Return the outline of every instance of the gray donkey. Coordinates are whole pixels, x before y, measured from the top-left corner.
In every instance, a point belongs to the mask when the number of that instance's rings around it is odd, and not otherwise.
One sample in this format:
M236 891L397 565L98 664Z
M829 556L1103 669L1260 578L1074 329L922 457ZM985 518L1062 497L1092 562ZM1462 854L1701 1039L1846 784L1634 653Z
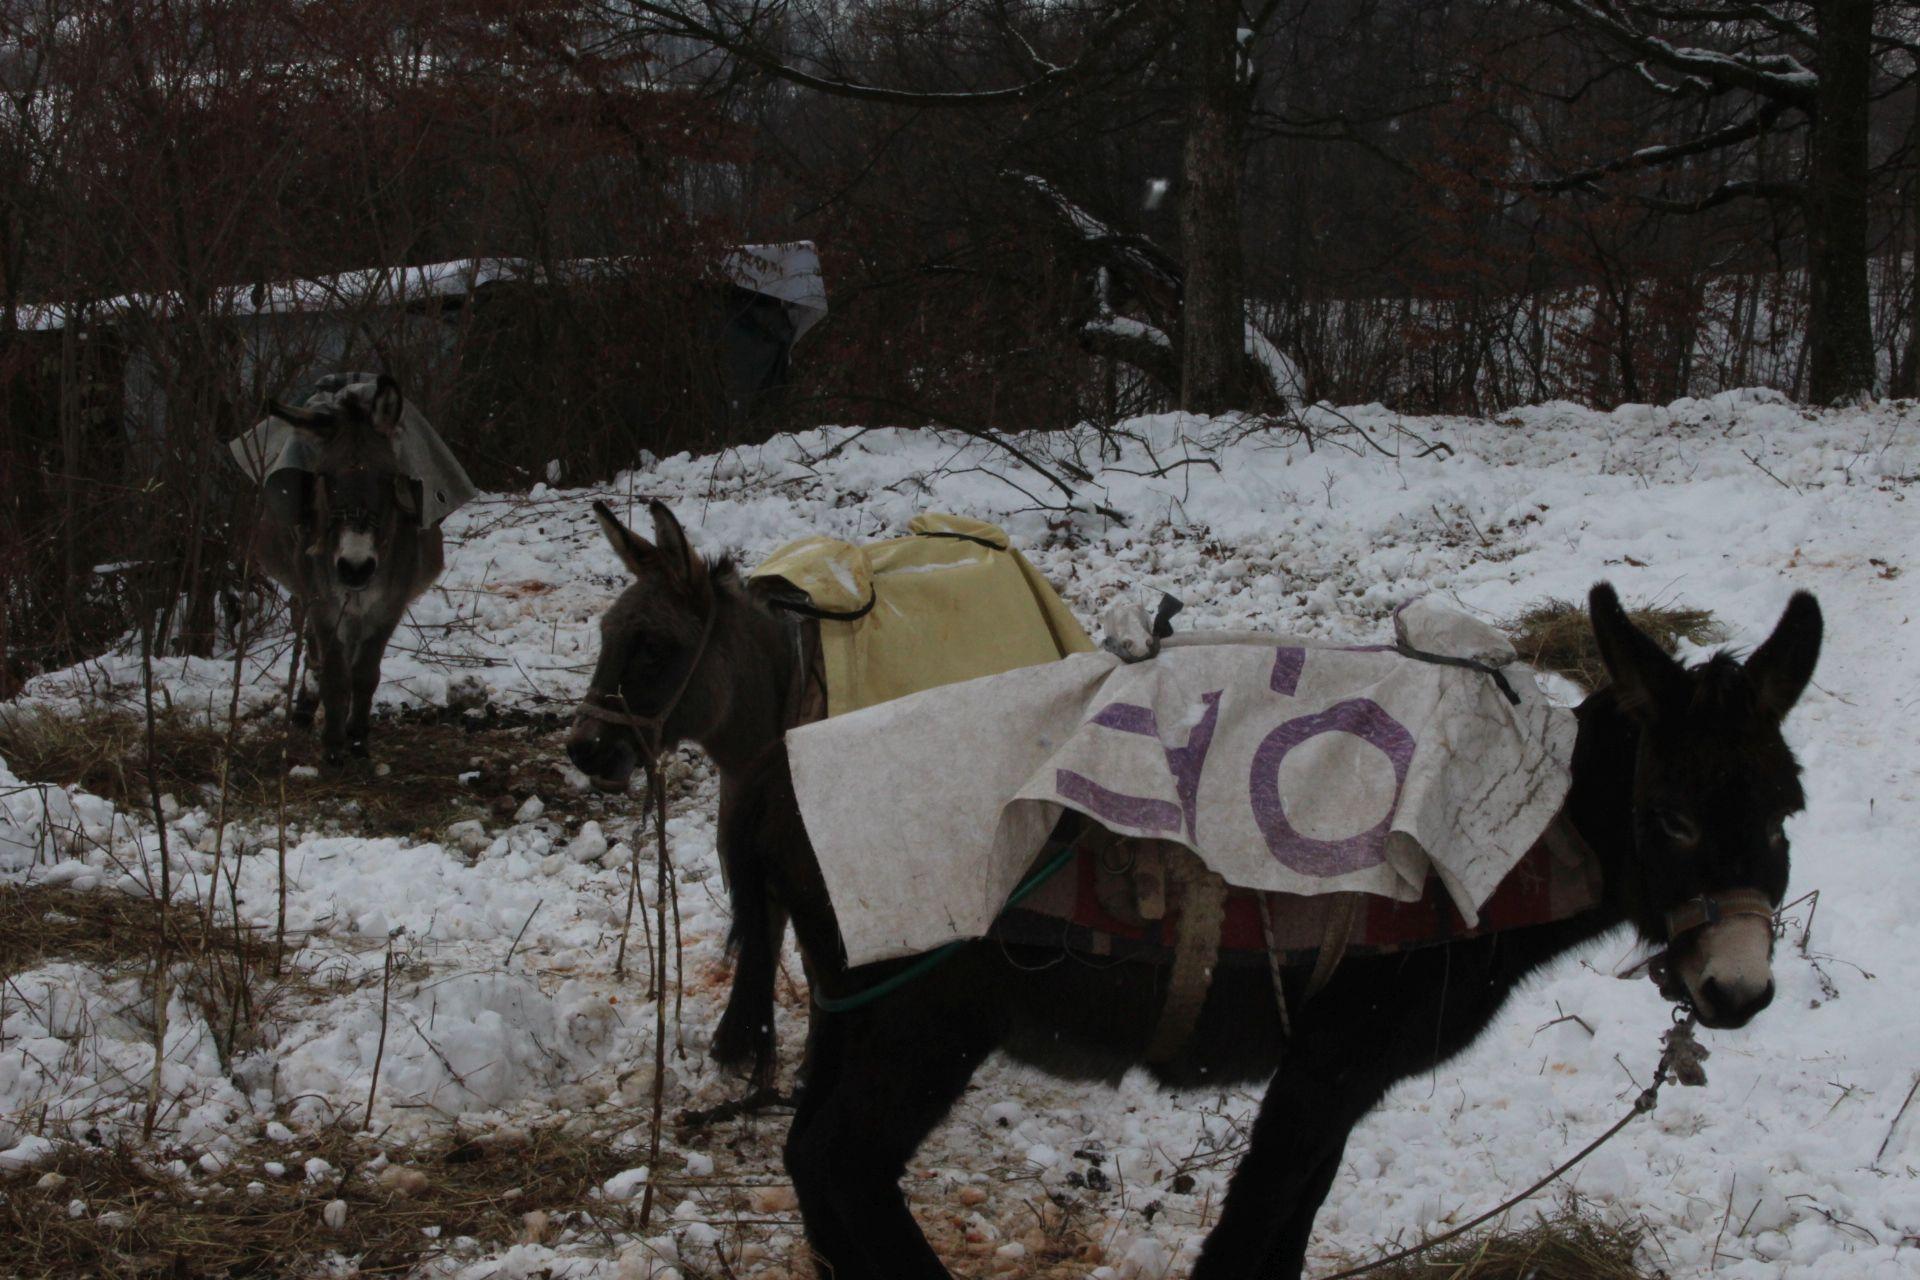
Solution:
M293 594L305 620L308 663L292 713L296 725L312 726L316 699L324 708L322 739L326 763L338 766L350 755L366 758L369 714L385 649L407 606L435 581L444 568L442 532L422 482L403 467L401 441L404 402L398 383L382 373L375 382L340 387L338 378L322 382L322 390L336 392L296 409L268 399L269 428L283 422L295 429L293 445L305 455L302 466L277 472L284 501L269 502L255 534L255 555L268 574Z

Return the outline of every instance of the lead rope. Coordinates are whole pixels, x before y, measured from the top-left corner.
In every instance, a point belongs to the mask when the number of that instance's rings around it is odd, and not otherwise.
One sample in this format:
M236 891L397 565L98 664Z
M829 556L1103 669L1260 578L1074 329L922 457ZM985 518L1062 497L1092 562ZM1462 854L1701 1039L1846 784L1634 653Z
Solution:
M1525 1201L1578 1165L1624 1129L1634 1119L1655 1109L1661 1089L1670 1073L1687 1085L1705 1084L1705 1074L1698 1063L1708 1054L1692 1035L1697 1016L1692 1010L1675 1007L1674 1024L1662 1036L1663 1048L1651 1084L1640 1093L1628 1111L1584 1148L1524 1190L1460 1226L1434 1238L1375 1261L1341 1271L1320 1280L1350 1280L1410 1258L1458 1238Z

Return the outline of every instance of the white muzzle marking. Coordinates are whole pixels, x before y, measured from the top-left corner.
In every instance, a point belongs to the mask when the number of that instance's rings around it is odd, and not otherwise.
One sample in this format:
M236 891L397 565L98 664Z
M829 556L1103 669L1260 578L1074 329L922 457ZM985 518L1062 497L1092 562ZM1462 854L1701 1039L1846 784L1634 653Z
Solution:
M1772 984L1771 963L1773 932L1770 921L1751 915L1735 915L1703 927L1695 944L1687 948L1676 968L1696 1006L1709 1018L1722 1017L1747 1008L1762 998Z

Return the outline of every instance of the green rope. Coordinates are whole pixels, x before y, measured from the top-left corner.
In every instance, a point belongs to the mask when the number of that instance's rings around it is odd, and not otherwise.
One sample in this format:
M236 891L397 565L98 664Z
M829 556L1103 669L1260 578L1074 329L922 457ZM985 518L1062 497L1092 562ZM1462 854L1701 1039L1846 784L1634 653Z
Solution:
M814 990L813 1001L816 1006L826 1012L839 1013L859 1008L908 984L935 968L970 940L956 940L922 956L906 968L890 977L860 991L841 997L827 997ZM1005 904L1009 908L1020 902L1069 862L1077 851L1077 845L1069 845L1047 864L1030 876L1013 891Z

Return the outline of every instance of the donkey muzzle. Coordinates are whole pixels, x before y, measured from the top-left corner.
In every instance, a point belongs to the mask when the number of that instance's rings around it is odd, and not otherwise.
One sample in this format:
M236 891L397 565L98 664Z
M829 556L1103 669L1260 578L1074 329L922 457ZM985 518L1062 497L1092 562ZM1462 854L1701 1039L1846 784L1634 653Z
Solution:
M625 733L604 732L601 725L591 720L582 720L576 723L567 740L565 750L570 761L585 775L596 790L612 793L624 792L638 762L638 751Z
M372 534L359 530L350 530L340 535L333 569L337 579L342 586L350 590L360 590L370 584L378 568L378 555Z
M1695 929L1676 943L1672 966L1703 1025L1721 1030L1742 1027L1771 1003L1776 992L1770 965L1774 939L1771 918L1752 914L1734 914Z

